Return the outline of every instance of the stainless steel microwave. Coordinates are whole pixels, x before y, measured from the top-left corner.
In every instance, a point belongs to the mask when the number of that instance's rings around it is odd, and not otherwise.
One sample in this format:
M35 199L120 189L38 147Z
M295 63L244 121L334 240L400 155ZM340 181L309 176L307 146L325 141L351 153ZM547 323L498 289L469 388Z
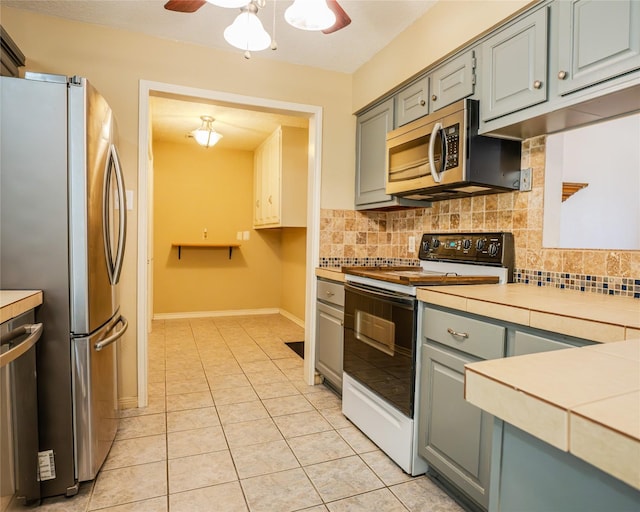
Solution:
M387 133L386 144L387 168L385 193L410 199L435 201L439 200L515 190L519 188L521 162L521 142L478 135L479 117L479 104L477 100L464 99Z

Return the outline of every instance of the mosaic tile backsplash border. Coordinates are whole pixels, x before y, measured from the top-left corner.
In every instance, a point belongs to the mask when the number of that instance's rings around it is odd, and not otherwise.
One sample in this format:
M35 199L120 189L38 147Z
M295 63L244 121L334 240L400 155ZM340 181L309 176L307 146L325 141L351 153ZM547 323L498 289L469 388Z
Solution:
M552 272L541 270L514 269L514 282L539 286L548 286L556 288L635 298L640 299L640 279L564 273L565 272ZM319 264L320 268L332 268L348 266L419 266L421 260L396 258L343 258L321 257Z

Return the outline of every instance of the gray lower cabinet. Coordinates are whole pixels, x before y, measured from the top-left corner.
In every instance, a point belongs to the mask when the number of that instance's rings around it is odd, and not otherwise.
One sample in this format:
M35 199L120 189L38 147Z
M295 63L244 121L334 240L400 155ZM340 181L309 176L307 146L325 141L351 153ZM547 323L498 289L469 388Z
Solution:
M547 27L548 9L544 7L521 19L484 41L481 46L482 58L482 87L481 118L486 121L547 101Z
M430 112L434 112L450 104L474 94L476 79L475 74L476 64L475 51L471 49L438 67L430 74L431 90L429 101Z
M490 512L548 512L552 511L573 512L627 512L640 510L640 492L569 453L558 449L501 420L495 421L492 462Z
M428 100L429 92L429 78L425 76L400 91L394 96L395 106L395 127L399 127L423 116L429 114L429 104Z
M325 381L338 391L342 392L343 352L343 344L344 336L343 332L344 310L344 284L318 279L317 296L316 337L316 368L324 377Z
M558 64L557 77L559 94L566 94L636 69L640 68L640 3L636 0L564 0L558 3L559 14L558 31Z
M430 470L443 477L484 509L488 508L493 416L470 404L464 399L464 364L484 359L503 357L505 348L505 327L429 307L424 307L421 336L421 350L420 401L418 415L418 453L428 462Z

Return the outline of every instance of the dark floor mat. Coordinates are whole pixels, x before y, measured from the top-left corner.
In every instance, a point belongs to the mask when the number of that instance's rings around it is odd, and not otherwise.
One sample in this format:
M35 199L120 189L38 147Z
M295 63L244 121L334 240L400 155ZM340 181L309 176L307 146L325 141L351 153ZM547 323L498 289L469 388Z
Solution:
M286 345L302 358L304 359L304 341L298 341L294 342L286 342Z

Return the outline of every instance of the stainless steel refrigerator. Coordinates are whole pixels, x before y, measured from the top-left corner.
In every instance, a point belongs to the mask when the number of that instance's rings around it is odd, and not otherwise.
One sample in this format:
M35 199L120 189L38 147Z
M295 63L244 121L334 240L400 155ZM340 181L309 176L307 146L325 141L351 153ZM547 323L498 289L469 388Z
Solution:
M85 78L52 75L27 74L24 79L2 77L0 84L0 285L2 289L43 289L44 302L37 312L37 321L44 323L43 335L37 347L38 414L39 450L37 454L41 496L72 495L78 491L78 482L95 478L111 446L118 427L119 415L117 384L116 342L125 333L127 322L120 312L118 287L123 261L126 232L125 188L116 146L117 137L115 119L107 102Z

